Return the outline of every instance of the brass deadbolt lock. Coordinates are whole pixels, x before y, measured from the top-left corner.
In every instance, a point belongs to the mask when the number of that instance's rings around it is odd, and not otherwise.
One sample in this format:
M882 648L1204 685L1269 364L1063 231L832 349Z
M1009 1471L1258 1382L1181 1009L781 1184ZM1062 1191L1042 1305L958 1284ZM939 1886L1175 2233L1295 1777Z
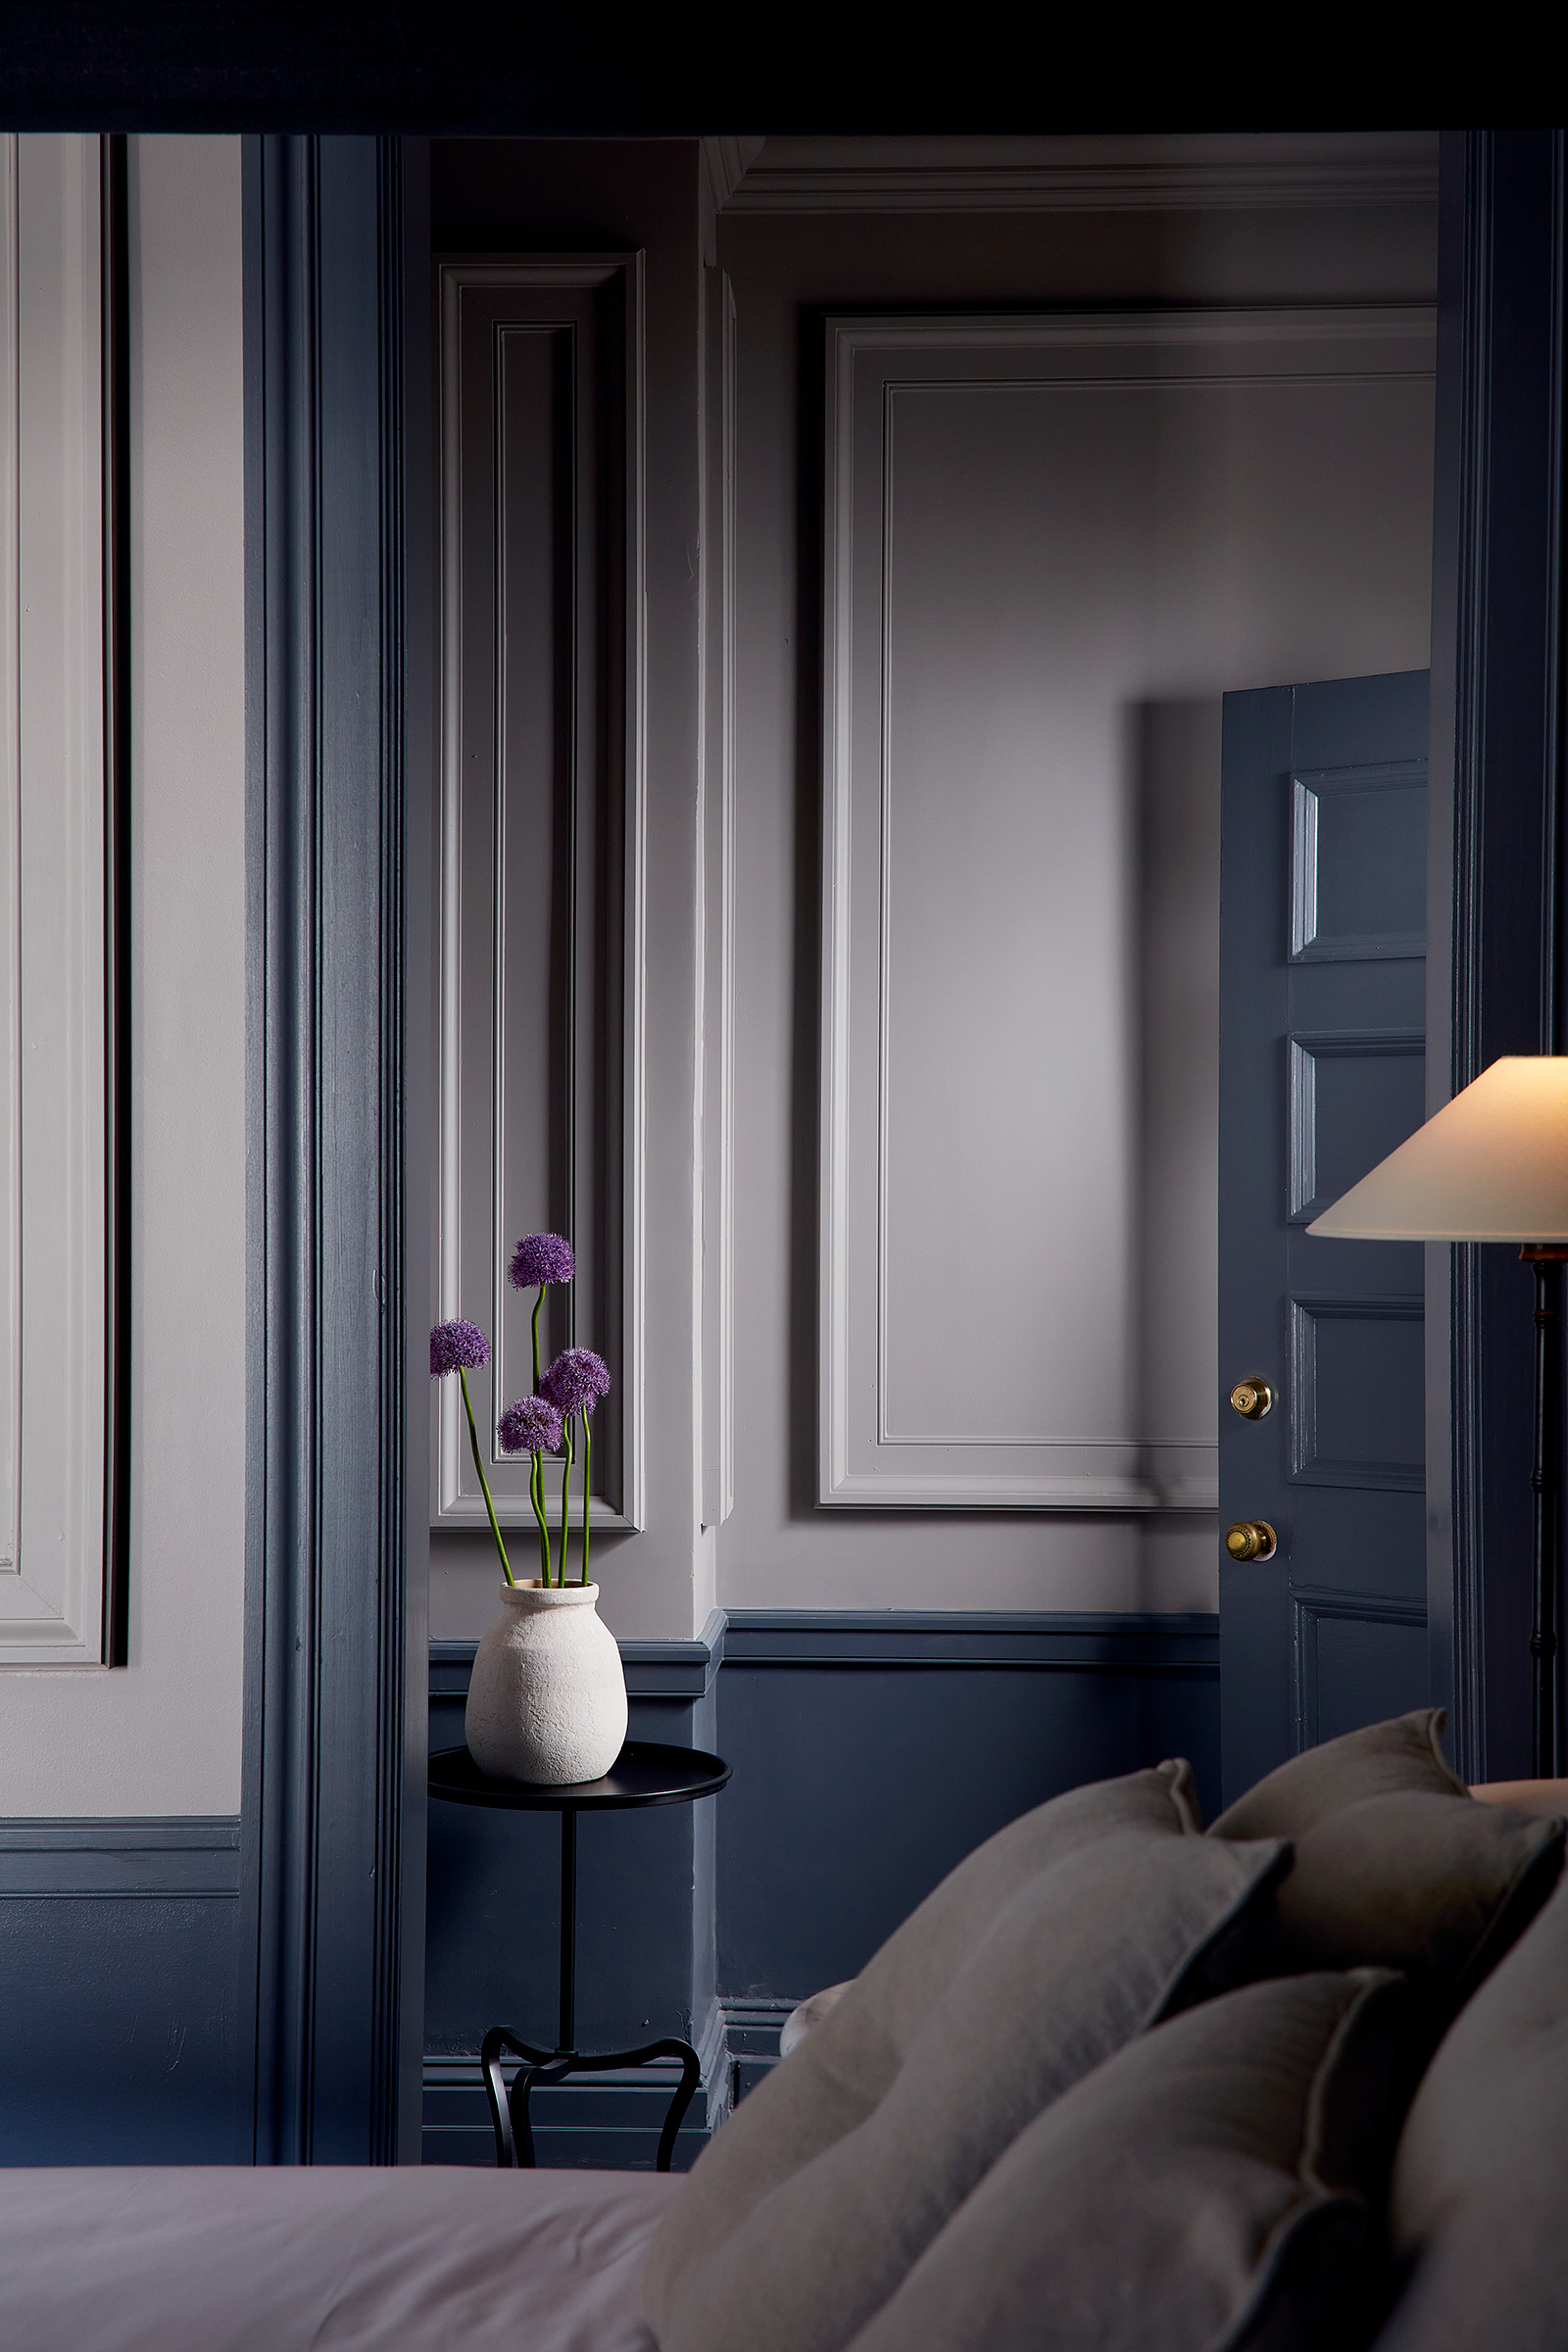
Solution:
M1239 1415L1250 1420L1259 1420L1268 1414L1274 1401L1271 1388L1268 1382L1260 1377L1253 1376L1238 1382L1231 1392L1229 1400L1232 1407Z
M1227 1552L1236 1561L1263 1560L1273 1556L1277 1547L1277 1538L1272 1526L1263 1521L1234 1523L1226 1532L1225 1541Z

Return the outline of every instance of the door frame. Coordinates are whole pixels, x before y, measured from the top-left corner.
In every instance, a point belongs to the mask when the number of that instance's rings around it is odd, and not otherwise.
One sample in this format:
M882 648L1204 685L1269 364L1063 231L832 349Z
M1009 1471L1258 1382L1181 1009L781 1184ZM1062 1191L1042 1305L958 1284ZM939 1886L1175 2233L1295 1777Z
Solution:
M427 1010L407 985L428 962L420 891L407 892L411 802L428 805L428 680L410 649L428 644L428 501L409 492L429 453L426 375L404 349L429 301L417 264L422 144L394 138L261 136L244 139L247 732L247 1551L236 2156L259 2163L418 2161L421 2065L427 1688L426 1536L425 1253L407 1247L425 1210L407 1191L428 1155L408 1151L408 1133L424 1134Z
M1440 146L1440 281L1432 672L1427 1104L1429 1116L1500 1054L1564 1050L1563 882L1564 260L1568 252L1568 147L1563 130L1445 131ZM1532 1347L1530 1281L1510 1250L1433 1243L1427 1256L1428 1611L1432 1696L1449 1707L1453 1761L1467 1781L1530 1773Z

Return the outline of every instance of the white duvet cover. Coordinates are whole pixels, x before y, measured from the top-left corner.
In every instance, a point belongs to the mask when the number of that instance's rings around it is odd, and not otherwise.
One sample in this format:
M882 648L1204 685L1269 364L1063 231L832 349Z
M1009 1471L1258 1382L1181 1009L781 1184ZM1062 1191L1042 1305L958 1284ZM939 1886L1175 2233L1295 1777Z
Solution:
M314 2167L0 2170L0 2343L10 2352L658 2352L640 2310L638 2286L645 2245L682 2179L650 2174Z

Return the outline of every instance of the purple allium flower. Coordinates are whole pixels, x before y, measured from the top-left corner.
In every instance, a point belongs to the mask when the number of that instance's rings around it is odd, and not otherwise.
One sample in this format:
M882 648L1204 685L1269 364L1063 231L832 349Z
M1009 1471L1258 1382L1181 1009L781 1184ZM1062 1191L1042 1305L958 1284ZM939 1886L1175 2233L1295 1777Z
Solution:
M517 1244L510 1263L509 1278L514 1288L525 1290L547 1283L565 1284L574 1278L574 1257L570 1243L553 1232L526 1236Z
M560 1450L563 1437L562 1415L554 1405L540 1395L528 1395L509 1405L500 1417L499 1438L502 1451L509 1454Z
M460 1319L439 1324L432 1329L430 1341L431 1377L438 1378L463 1368L480 1368L490 1360L489 1344L480 1330L470 1322Z
M598 1354L586 1348L571 1348L563 1352L547 1369L540 1382L540 1392L566 1419L579 1410L590 1411L597 1400L609 1393L612 1383L608 1367Z

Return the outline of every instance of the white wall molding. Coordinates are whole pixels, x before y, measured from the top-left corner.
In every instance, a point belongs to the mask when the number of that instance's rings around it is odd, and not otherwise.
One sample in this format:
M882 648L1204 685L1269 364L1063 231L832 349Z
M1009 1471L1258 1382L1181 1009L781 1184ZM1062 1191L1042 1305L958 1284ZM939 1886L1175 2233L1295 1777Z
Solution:
M770 138L762 141L704 140L705 163L717 211L740 217L835 214L1075 213L1311 209L1437 203L1437 145L1432 133L1187 134L1178 137L978 138Z
M104 1651L107 1205L102 311L99 140L47 134L0 139L0 1663L100 1664Z
M564 1320L550 1343L604 1345L616 1386L595 1440L594 1529L637 1529L644 1521L643 1239L646 710L644 512L645 324L641 254L444 261L440 269L442 406L440 1125L436 1311L481 1322L491 1340L501 1395L486 1371L471 1382L499 1519L508 1530L532 1530L524 1463L500 1455L494 1427L503 1404L532 1386L524 1334L529 1310L505 1281L508 1255L520 1231L559 1223L578 1250L579 1285L552 1301ZM541 564L537 607L509 613L503 566L509 504L506 353L554 337L564 353L553 425L569 491L548 526L571 542ZM521 944L547 973L531 995L519 956L518 880L528 881L529 853L508 730L534 727L542 701L555 732L515 752L565 828L545 853L558 880L544 884L546 943ZM432 1397L432 1526L479 1531L487 1526L455 1382ZM617 408L619 444L601 479L596 404L610 391ZM543 685L533 712L509 709L523 667ZM529 1150L540 1164L518 1194L507 1161ZM602 562L597 501L612 510ZM465 475L477 462L493 469L480 493ZM465 337L466 304L480 324Z
M728 1518L734 1502L734 1308L735 812L736 328L734 297L726 272L706 271L704 512L703 528L702 845L704 862L701 1069L703 1335L703 1522L714 1528Z
M730 205L749 166L758 159L765 142L760 137L706 136L699 141L700 167L699 208L704 266L716 266L716 217Z
M1205 416L1195 449L1265 446L1281 411L1242 415L1237 398L1429 386L1435 358L1432 311L1397 307L1114 315L830 318L826 329L819 1503L855 1507L1143 1512L1215 1507L1214 1402L1185 1386L1144 1360L1137 1231L1142 1174L1137 997L1124 967L1139 955L1136 886L1109 717L1091 743L1072 666L1100 659L1087 637L1075 658L1062 651L1087 605L1070 567L1097 560L1136 582L1190 534L1144 543L1172 488L1157 469L1171 418ZM957 1325L954 1306L989 1282L995 1316ZM1010 1218L974 1212L973 1196L1013 1202ZM980 547L968 518L983 510L996 538Z

